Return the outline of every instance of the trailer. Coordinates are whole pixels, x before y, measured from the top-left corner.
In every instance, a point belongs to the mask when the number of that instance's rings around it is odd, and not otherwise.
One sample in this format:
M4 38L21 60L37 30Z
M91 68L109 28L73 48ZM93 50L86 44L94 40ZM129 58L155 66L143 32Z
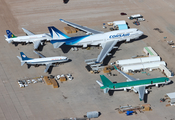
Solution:
M117 60L116 63L117 64L120 66L134 64L145 63L149 62L160 61L161 60L159 56L154 56L150 57L146 57L140 58L131 59Z
M166 66L166 63L163 61L159 61L157 62L143 63L130 65L126 65L121 67L121 70L126 73L128 73L130 71L135 71L145 69L155 69L159 68L159 67L161 64L165 66Z
M131 15L131 16L127 18L131 20L133 19L142 18L143 18L143 16L139 14L134 14L136 15Z

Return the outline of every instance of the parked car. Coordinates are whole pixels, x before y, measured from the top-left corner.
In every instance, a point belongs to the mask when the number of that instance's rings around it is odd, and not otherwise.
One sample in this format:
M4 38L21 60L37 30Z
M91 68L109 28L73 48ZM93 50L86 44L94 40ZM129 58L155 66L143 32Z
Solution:
M120 15L128 15L126 13L122 12L121 11Z

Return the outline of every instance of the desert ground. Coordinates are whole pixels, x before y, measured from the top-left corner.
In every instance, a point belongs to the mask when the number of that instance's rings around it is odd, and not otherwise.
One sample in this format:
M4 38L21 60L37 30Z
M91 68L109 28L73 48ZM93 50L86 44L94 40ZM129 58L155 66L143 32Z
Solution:
M126 44L124 43L119 46L114 55L110 60L109 63L113 62L119 59L126 59L131 58L131 56L144 54L143 51L143 47L151 46L167 64L167 67L173 72L175 72L174 62L175 54L174 56L175 49L168 45L167 41L174 41L175 29L175 25L174 21L175 15L175 1L171 0L107 0L69 0L65 5L62 0L52 0L48 1L44 0L0 0L0 67L0 120L56 120L66 118L82 118L88 111L98 111L102 114L95 120L114 120L118 119L145 120L166 120L175 119L174 111L175 107L165 107L166 103L160 103L159 99L167 93L175 91L175 85L173 84L158 88L154 87L151 93L147 95L146 103L151 104L153 111L141 113L129 117L124 114L120 114L114 109L120 106L129 104L134 105L144 104L144 101L139 101L138 94L121 91L116 92L111 96L104 94L95 80L100 80L99 74L89 74L85 68L84 60L97 57L100 52L101 48L93 47L89 50L83 49L79 49L79 51L70 51L67 53L63 53L60 48L54 49L52 44L48 42L40 52L46 56L66 56L72 60L72 61L53 68L51 74L55 75L71 73L74 78L72 81L67 81L63 83L59 83L60 86L57 90L43 83L32 84L25 88L20 88L16 81L20 79L34 78L43 75L51 75L44 72L45 66L27 68L27 65L21 66L20 62L17 58L20 52L24 52L29 57L35 58L39 56L33 53L33 44L21 45L8 44L4 36L9 28L16 36L25 35L21 28L23 27L37 34L42 33L49 33L47 26L54 26L62 31L66 24L62 23L59 19L62 19L98 30L103 31L109 31L109 28L105 29L102 28L103 23L120 20L126 20L130 28L137 28L143 32L145 35L138 40ZM132 20L128 20L128 16L134 14L142 14L146 20L142 22L139 26L134 25ZM142 74L136 74L132 77L143 79L165 76L160 71L156 70L157 71L150 72L150 76ZM115 71L111 72L118 74L115 77L107 76L111 81L123 82L127 80ZM79 33L67 35L70 36L75 36L82 35L85 33L77 32ZM163 34L153 29L158 28L162 30ZM125 16L120 16L121 11L128 14ZM174 82L174 76L170 79ZM99 73L106 75L102 72Z

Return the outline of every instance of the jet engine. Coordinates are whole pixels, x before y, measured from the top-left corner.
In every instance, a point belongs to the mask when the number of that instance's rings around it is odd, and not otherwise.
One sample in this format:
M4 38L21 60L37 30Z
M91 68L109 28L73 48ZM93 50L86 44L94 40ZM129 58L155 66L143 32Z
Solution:
M127 91L126 87L125 89L124 87L124 91Z
M157 85L156 83L156 87L159 87L158 83Z
M130 42L130 39L126 39L126 42Z
M145 94L148 94L148 89L145 89Z

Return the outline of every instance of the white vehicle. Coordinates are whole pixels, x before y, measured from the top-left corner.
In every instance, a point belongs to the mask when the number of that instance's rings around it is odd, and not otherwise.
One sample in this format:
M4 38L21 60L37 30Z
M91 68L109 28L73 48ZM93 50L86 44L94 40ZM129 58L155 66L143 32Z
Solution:
M70 80L74 79L73 78L71 74L67 74L66 77Z
M6 39L5 39L8 43L15 42L31 43L35 44L34 45L34 49L38 49L38 48L40 44L43 45L43 41L45 40L50 41L52 38L49 33L39 34L36 35L33 33L24 28L22 28L23 30L28 36L18 36L18 37L13 34L10 30L6 30L7 35L4 35Z
M27 80L28 85L29 84L32 83L31 80Z
M41 57L42 58L38 58L32 59L34 58L29 58L22 52L20 52L21 56L22 57L17 56L18 58L21 62L21 66L23 66L25 63L31 65L46 65L46 68L44 72L46 73L50 67L51 66L53 66L53 64L58 63L65 62L69 60L67 57L62 56L50 57L46 57L35 51L33 51Z
M57 80L59 80L61 76L59 75L55 76L57 77Z
M143 16L139 14L134 14L136 15L131 15L131 16L127 18L131 20L133 19L142 18L143 18Z
M63 74L59 77L65 77L65 75Z
M110 55L109 52L114 48L119 48L114 46L118 43L117 42L126 40L128 42L132 39L138 39L142 34L143 36L143 32L135 28L131 29L120 30L107 32L105 33L101 31L99 31L86 27L76 24L60 19L60 21L65 23L73 27L81 30L86 32L88 35L83 36L71 37L69 37L65 34L60 31L54 27L53 26L49 27L48 28L52 37L54 40L49 41L53 44L54 48L59 48L62 44L70 45L87 47L89 45L98 45L102 46L103 50L102 48L101 52L95 62L96 63L102 62L106 55ZM91 34L90 36L89 34ZM56 39L57 37L57 41Z

